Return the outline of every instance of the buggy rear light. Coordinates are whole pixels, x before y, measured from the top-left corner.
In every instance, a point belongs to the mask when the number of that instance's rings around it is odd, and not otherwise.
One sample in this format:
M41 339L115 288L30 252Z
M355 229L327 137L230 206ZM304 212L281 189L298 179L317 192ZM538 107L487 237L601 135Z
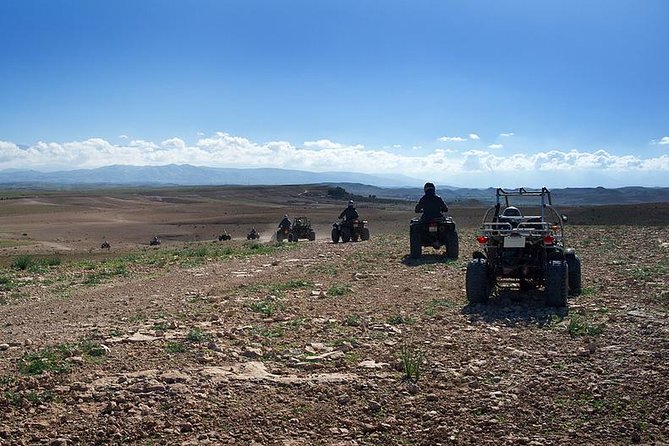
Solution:
M544 244L548 245L552 245L554 243L555 239L555 237L551 235L546 235L543 240L544 240Z
M488 242L489 238L486 236L484 236L480 235L482 236L477 236L477 240L480 244L484 244Z

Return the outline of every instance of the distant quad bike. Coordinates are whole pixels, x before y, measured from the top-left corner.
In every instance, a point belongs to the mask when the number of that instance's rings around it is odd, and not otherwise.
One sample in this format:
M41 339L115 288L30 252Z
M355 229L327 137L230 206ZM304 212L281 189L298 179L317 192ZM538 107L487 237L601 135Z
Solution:
M260 238L260 234L253 228L247 235L247 240L256 240Z
M291 228L279 228L276 234L277 241L282 241L286 239L290 242L297 242L301 239L308 239L309 241L313 241L317 238L314 230L313 230L309 219L305 217L296 217L292 223Z
M217 238L218 238L218 241L224 241L231 240L231 235L226 232L222 233L224 234L220 234Z
M155 236L150 240L149 245L152 246L157 246L161 244L161 240L156 236Z
M565 248L564 230L565 216L559 214L552 205L550 190L544 187L539 191L531 191L521 188L516 191L506 191L498 187L496 194L496 205L485 212L480 234L476 237L482 249L473 253L473 257L468 264L466 274L466 292L469 303L486 303L494 288L508 284L519 283L521 291L543 286L546 303L551 306L566 307L568 294L577 295L581 293L581 263L573 248ZM518 201L528 198L541 203L535 203L538 215L524 216L519 209L509 205L509 197L514 197ZM506 207L500 212L502 204Z
M422 222L420 218L413 218L410 223L410 257L415 258L420 258L422 254L422 247L431 247L435 249L446 248L446 256L451 259L457 259L459 255L459 241L455 222L452 217L448 216Z
M110 250L111 246L109 242L106 240L105 239L102 243L100 248Z
M333 226L331 236L333 243L338 243L340 239L344 243L351 241L366 241L370 239L370 234L367 220L356 219L352 220L341 220L333 223Z

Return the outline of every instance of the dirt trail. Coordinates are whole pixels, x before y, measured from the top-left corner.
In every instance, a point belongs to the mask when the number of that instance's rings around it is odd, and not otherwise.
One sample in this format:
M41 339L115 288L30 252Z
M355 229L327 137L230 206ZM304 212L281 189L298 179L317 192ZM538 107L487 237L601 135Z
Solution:
M503 293L486 306L467 306L464 294L465 258L450 262L430 252L420 261L408 260L406 234L372 234L372 241L352 244L301 241L296 248L228 258L198 257L198 262L153 264L137 258L110 264L105 274L78 264L62 264L50 272L34 272L18 296L1 306L0 370L2 374L0 444L275 444L279 445L444 444L662 444L669 441L669 334L667 294L669 275L667 228L573 227L571 239L583 259L584 294L570 301L569 309L546 308L540 291L524 297L514 292ZM30 375L21 371L35 352L45 356L68 345L74 352L62 361L68 368ZM423 359L417 384L403 380L402 360ZM475 250L471 229L461 229L461 253Z

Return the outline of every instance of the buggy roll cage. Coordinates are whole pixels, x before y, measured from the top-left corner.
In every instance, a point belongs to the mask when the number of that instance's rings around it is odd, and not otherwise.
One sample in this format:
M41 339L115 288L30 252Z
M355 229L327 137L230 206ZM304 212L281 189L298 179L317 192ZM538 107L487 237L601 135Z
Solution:
M485 232L493 230L505 232L511 232L511 225L507 223L498 223L502 201L505 207L510 206L509 197L540 197L541 201L541 208L540 222L526 223L518 223L518 229L528 231L537 235L542 234L546 234L551 231L553 225L545 221L547 211L556 217L556 220L559 224L559 233L561 237L564 233L564 219L552 205L551 191L547 188L543 187L539 190L529 190L522 187L516 190L507 190L500 188L496 188L496 204L487 210L484 215L482 228Z

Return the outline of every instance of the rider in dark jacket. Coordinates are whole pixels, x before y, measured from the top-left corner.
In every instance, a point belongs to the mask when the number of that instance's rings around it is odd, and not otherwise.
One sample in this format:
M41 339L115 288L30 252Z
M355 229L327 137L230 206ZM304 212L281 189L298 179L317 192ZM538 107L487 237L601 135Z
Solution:
M350 200L347 207L340 213L339 217L340 219L344 219L346 221L351 221L359 218L359 216L354 206L354 201Z
M428 182L424 186L425 195L421 198L415 208L415 213L423 213L420 220L425 221L435 219L443 218L442 212L448 212L448 208L441 197L436 194L436 190L433 183Z
M278 228L283 229L285 228L290 229L291 225L291 221L289 220L288 215L284 215L284 217L279 224Z

